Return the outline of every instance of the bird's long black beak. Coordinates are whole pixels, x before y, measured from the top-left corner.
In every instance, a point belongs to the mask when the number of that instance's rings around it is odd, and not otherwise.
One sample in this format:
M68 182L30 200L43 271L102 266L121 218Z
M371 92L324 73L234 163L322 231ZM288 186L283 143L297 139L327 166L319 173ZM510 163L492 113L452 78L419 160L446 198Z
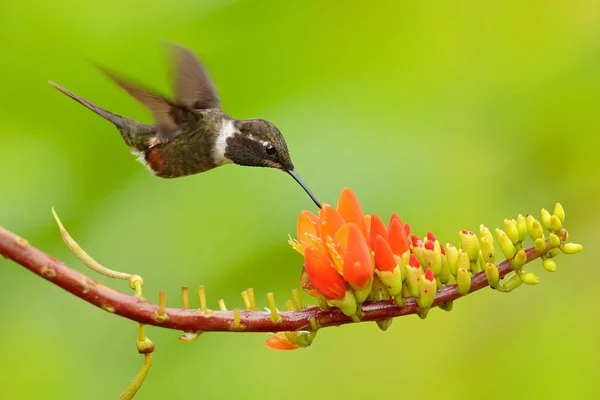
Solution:
M302 180L298 174L293 170L286 170L287 173L292 176L297 183L301 186L310 197L320 210L321 207L321 203L319 201L306 185Z

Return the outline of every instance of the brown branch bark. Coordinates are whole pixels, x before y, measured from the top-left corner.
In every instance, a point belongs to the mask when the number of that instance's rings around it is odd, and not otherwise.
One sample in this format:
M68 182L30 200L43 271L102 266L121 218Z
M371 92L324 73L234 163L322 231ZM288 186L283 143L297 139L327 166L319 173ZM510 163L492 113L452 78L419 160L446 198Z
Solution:
M310 329L310 319L314 317L320 326L324 327L352 323L351 319L336 308L326 311L313 307L296 311L280 312L280 322L273 322L269 312L244 310L240 312L242 329L233 329L234 311L214 311L209 314L196 309L188 309L166 308L167 320L157 318L158 305L144 301L134 296L114 290L69 267L60 261L29 245L27 241L0 226L0 254L23 266L38 275L78 297L104 310L137 322L171 329L187 331L224 331L267 332L290 331ZM374 321L417 313L418 307L414 299L409 297L401 308L392 301L369 302L363 303L363 321ZM456 285L448 285L437 292L433 307L461 297ZM485 275L482 271L472 277L470 293L489 286ZM543 253L536 252L534 247L526 249L528 262L548 252L552 247L548 244ZM505 260L497 265L501 278L512 270L510 263ZM566 230L559 233L561 240L565 240Z

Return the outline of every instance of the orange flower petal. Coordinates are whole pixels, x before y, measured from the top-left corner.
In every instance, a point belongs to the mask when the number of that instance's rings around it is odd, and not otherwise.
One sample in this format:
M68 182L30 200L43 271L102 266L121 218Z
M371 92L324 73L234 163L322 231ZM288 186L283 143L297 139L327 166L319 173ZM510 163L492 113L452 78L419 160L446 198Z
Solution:
M335 235L333 239L333 244L339 255L344 259L345 257L348 245L348 234L350 223L346 223L339 228Z
M298 219L297 228L297 240L301 243L305 245L311 244L311 242L306 235L307 233L315 237L319 238L319 219L315 215L305 209L300 215Z
M409 249L408 240L401 222L399 219L392 218L390 223L388 241L392 250L394 254L400 256Z
M368 235L370 235L371 219L371 215L365 215L365 217L364 218L367 229L367 237L371 237Z
M358 226L352 223L348 223L347 243L346 254L344 259L343 272L344 279L348 282L352 284L360 287L366 284L368 280L372 278L373 274L373 267L369 248L362 232Z
M382 236L383 239L387 240L388 236L388 232L383 222L379 216L375 214L371 215L370 236L370 244L372 249L375 249L375 244L377 236Z
M358 226L366 239L368 238L367 226L364 218L364 214L358 200L350 188L347 187L343 189L338 202L337 210L338 212L346 222L352 222Z
M344 224L344 220L340 215L334 208L327 204L323 204L323 207L319 210L320 232L321 237L324 243L328 243L328 238L332 239L339 228Z
M305 269L309 279L315 289L327 299L331 300L336 299L340 299L344 297L346 289L346 283L342 277L335 268L328 257L315 247L311 245L306 248L305 253Z
M284 338L282 338L278 336L272 336L266 340L265 344L269 347L276 350L294 350L299 348L299 346L295 344Z
M411 232L411 227L409 223L405 223L404 226L404 230L406 234L407 237L410 236Z
M375 244L373 247L375 253L374 256L375 266L378 270L383 271L391 271L397 266L397 262L393 252L390 246L386 240L380 235L378 235L375 240Z

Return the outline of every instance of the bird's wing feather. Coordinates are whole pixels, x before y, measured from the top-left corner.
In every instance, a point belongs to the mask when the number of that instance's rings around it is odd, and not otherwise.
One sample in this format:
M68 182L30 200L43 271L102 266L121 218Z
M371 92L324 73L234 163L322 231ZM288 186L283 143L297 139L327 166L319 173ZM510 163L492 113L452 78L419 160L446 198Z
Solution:
M172 64L172 82L174 94L177 103L181 104L191 109L197 110L202 109L220 108L220 102L215 88L210 78L199 60L188 50L180 46L173 44L167 44Z
M156 128L162 139L170 139L181 133L177 121L178 117L184 110L163 97L148 90L142 88L137 85L126 80L118 76L114 73L101 66L96 65L96 67L142 104L148 108L152 112L155 122Z

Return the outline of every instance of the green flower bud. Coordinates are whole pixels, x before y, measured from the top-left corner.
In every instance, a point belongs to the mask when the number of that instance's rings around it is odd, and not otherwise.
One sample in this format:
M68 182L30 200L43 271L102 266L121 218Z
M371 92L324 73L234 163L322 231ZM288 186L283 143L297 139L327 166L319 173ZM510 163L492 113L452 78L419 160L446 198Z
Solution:
M518 229L519 242L521 242L524 240L527 233L527 228L526 221L525 217L521 214L519 214L516 221L517 231Z
M397 296L401 294L402 288L403 276L402 271L406 267L398 265L391 271L382 271L375 269L376 275L386 288L388 293L393 296ZM375 281L373 284L373 290L375 290Z
M575 254L583 250L583 246L580 244L571 243L567 243L562 246L561 250L566 254Z
M441 271L439 275L439 278L442 283L445 284L449 282L451 275L447 258L447 256L442 255L441 262Z
M350 290L346 290L344 297L342 299L334 300L327 300L331 305L340 308L345 315L350 316L354 316L357 312L358 308L356 299L353 292Z
M478 237L471 231L463 230L459 232L460 246L463 249L467 252L470 261L476 261L478 257L478 253L480 249Z
M549 272L553 272L555 271L557 266L555 261L553 259L549 258L546 258L542 260L544 269L548 271Z
M484 238L488 238L489 242L492 243L493 243L493 236L487 227L482 224L480 226L480 236L482 241Z
M376 321L376 323L380 329L380 330L385 331L390 327L393 321L393 319L392 318L389 318L385 319Z
M519 250L516 254L512 262L513 268L517 269L520 268L527 263L527 256L524 250Z
M537 238L534 242L534 246L535 250L539 253L544 252L546 248L546 244L545 240L541 238Z
M541 218L543 226L548 230L551 230L551 215L547 210L543 208L541 211Z
M368 298L373 301L380 301L389 300L390 294L386 286L379 277L379 274L373 278L373 282L371 292ZM400 292L402 286L400 283ZM386 271L391 273L393 271ZM377 269L375 272L378 273ZM395 268L399 268L398 266Z
M416 263L416 256L411 257L411 262L407 265L405 270L407 274L406 277L406 281L408 285L410 296L417 297L419 296L419 279L423 272L422 268Z
M457 281L458 288L459 292L461 295L465 295L469 292L471 283L471 277L470 273L467 269L463 268L458 268Z
M562 224L563 222L564 224L565 217L565 213L564 209L560 203L556 203L553 214L558 217Z
M506 292L510 292L518 287L522 284L522 282L519 276L515 272L511 272L501 281L501 285Z
M539 283L539 279L534 273L530 272L525 272L520 275L520 278L522 282L528 285L535 285Z
M417 301L421 309L422 308L428 308L432 305L436 295L437 287L435 279L432 270L428 268L425 274L420 276L419 283L419 289L420 293Z
M287 331L284 332L287 339L292 343L300 347L307 347L311 345L313 341L316 336L317 331Z
M504 255L508 259L512 259L516 253L516 249L513 243L509 238L506 233L502 230L497 228L496 231L496 236L500 247Z
M453 301L447 301L449 302L441 303L438 307L441 309L448 312L452 310L453 308Z
M515 220L511 220L505 219L504 222L504 230L506 234L513 244L517 244L519 241L519 234Z
M494 263L487 263L485 266L485 274L489 284L494 287L498 286L499 280L499 271L497 267Z
M441 271L441 259L442 257L440 247L438 242L433 243L433 248L429 248L432 242L427 242L424 247L422 253L423 268L431 268L435 276L439 275Z
M458 275L457 274L458 249L454 246L452 244L448 243L447 245L446 243L446 256L448 263L450 273L454 276Z
M547 255L549 257L555 257L561 253L561 250L558 248L552 248Z
M458 253L457 267L457 271L458 270L462 268L468 270L466 271L470 271L471 266L467 252L463 249L460 249Z
M482 254L485 261L484 265L489 262L494 262L495 260L495 250L493 244L493 239L491 240L487 237L482 237L480 241L481 249Z
M549 243L550 243L552 247L558 247L561 243L559 236L554 233L550 233L549 236Z

